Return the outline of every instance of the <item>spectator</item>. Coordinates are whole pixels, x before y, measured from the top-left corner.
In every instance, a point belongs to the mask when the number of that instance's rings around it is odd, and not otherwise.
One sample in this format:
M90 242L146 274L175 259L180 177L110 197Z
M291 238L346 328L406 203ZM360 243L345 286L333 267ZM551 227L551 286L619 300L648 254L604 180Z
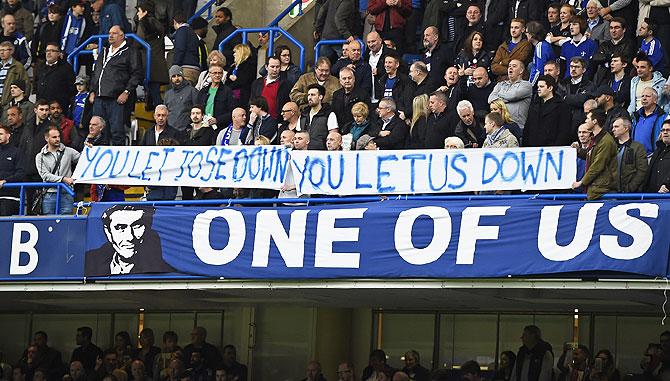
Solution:
M420 61L415 61L417 62L412 63L409 70L409 75L410 79L414 82L416 86L414 91L413 98L422 95L428 95L433 87L434 87L433 82L430 81L429 77L429 73L426 64Z
M108 135L104 133L106 126L106 122L101 117L97 116L92 116L88 128L88 134L86 135L85 144L88 146L92 146L109 145L109 140Z
M42 179L35 164L35 158L41 151L44 146L43 141L46 131L50 124L48 119L49 109L48 101L40 99L36 101L34 112L35 116L34 120L27 121L24 131L21 135L21 140L19 143L19 147L22 157L21 159L23 164L26 177L26 181L33 182L40 182Z
M423 149L426 145L426 136L428 125L428 120L430 113L428 105L429 103L429 96L425 94L417 96L413 100L413 107L412 120L410 126L408 148L415 149Z
M462 381L481 381L481 372L479 364L473 360L464 362L460 369L461 377Z
M615 365L614 358L610 351L606 349L603 349L598 352L595 357L594 364L594 372L602 373L606 376L608 381L620 381L621 379L619 371Z
M338 379L337 381L354 381L356 380L354 368L353 364L349 362L343 362L338 365L337 371Z
M382 350L378 349L374 350L370 353L368 366L364 369L362 375L361 380L377 380L380 374L386 372L390 372L393 370L386 362L386 353Z
M305 130L309 132L310 140L308 149L313 150L326 150L325 141L328 133L332 130L338 129L337 119L335 114L331 110L328 104L323 104L323 102L326 91L324 87L318 84L310 84L307 91L308 97L308 107L303 112L300 122L300 130Z
M156 146L159 140L165 138L171 138L178 139L179 132L168 123L169 113L168 108L164 105L157 105L154 111L154 117L155 123L153 127L146 130L142 138L140 145L143 146ZM185 131L186 127L183 127L181 131Z
M179 359L170 359L167 375L167 380L172 381L182 381L185 375L185 366L183 361Z
M572 111L571 136L574 136L577 126L582 123L585 117L583 110L583 105L586 100L591 98L595 90L595 85L585 77L586 65L586 61L579 57L573 57L570 62L569 69L569 78L563 81L565 92L564 101L570 106Z
M170 83L167 64L165 57L165 29L155 15L155 6L153 1L149 0L140 0L136 6L135 33L146 42L150 46L151 50L150 80L146 89L145 101L148 111L153 110L157 104L163 104L160 94L160 86ZM143 66L147 66L146 54L141 54Z
M190 23L192 28L198 39L198 57L199 67L201 71L208 68L207 56L209 55L205 40L208 32L208 25L207 21L202 17L195 17Z
M379 99L389 97L393 99L399 113L400 119L404 120L408 117L411 117L411 103L415 85L408 76L398 71L400 64L400 58L397 53L389 53L385 58L384 66L386 73L380 77L375 86L376 93L374 98Z
M490 104L490 112L494 112L498 113L503 117L504 123L504 127L510 130L510 131L517 139L521 144L522 135L522 131L518 124L513 120L510 114L506 104L500 98Z
M302 74L290 92L290 99L301 107L308 104L308 97L307 92L310 85L317 84L325 88L325 93L323 103L331 104L333 93L341 87L338 79L329 74L331 65L329 60L325 57L321 57L317 60L314 71L315 72Z
M474 109L471 103L466 100L461 100L457 106L457 112L460 119L455 129L455 135L463 141L466 148L477 148L482 147L486 134L485 130L480 126L480 124L475 117ZM502 128L502 123L500 125Z
M509 9L508 15L508 19L511 20L516 18L531 21L538 21L542 19L543 13L543 7L541 3L536 1L528 0L516 0L515 2L513 1L508 5Z
M10 107L17 107L21 109L22 114L27 116L27 119L32 119L34 116L34 104L30 102L26 93L27 86L25 81L18 79L10 84L9 90L11 97L11 99L7 105L3 107L3 115L2 119L3 123L7 123L7 113Z
M170 80L172 84L172 88L165 92L165 104L170 111L168 117L168 124L177 128L184 128L189 125L190 115L190 111L193 106L198 103L198 91L193 88L189 82L184 80L183 71L180 66L174 65L169 69ZM223 73L222 66L218 66Z
M69 372L66 376L70 376L72 381L83 381L87 380L87 377L86 372L81 362L79 361L72 361L69 366Z
M234 107L233 95L231 89L222 82L222 78L224 74L224 68L220 65L213 65L208 69L213 82L199 91L197 98L197 104L205 105L205 114L215 118L212 122L222 126L226 126L231 122L230 113Z
M306 378L302 379L302 381L326 381L326 380L322 373L321 364L317 361L313 360L308 362L306 370Z
M645 148L648 155L652 154L655 148L663 122L667 118L667 114L663 110L658 104L658 95L653 88L648 87L643 90L641 98L642 107L632 114L633 128L631 134L634 140L642 144Z
M613 122L618 118L624 116L629 119L629 116L625 108L616 103L615 102L615 94L611 87L604 85L606 86L600 86L596 91L595 95L597 95L596 101L597 103L597 107L601 108L606 114L606 121L603 127L609 132L611 132Z
M81 75L76 78L75 83L77 93L74 97L71 103L71 114L74 125L82 136L85 135L85 120L90 120L90 116L92 105L88 100L89 92L87 86L89 79L85 75Z
M643 90L648 87L653 88L660 95L665 83L665 80L660 72L655 70L649 58L645 54L641 53L636 58L634 62L635 68L636 66L637 75L631 79L630 88L630 103L628 106L627 110L631 115L642 106L641 101Z
M561 372L558 376L558 380L562 381L578 379L590 379L590 374L591 370L590 365L590 350L584 345L578 345L576 349L572 350L572 359L567 361L567 367L566 364L566 355L569 345L565 345L562 354L558 359L557 366Z
M603 19L600 15L600 10L603 8L598 0L588 0L586 5L587 25L586 35L598 44L611 39L609 31L609 22Z
M452 54L448 47L441 43L438 29L434 26L430 26L424 29L423 38L423 44L424 52L422 56L422 61L425 65L429 74L426 82L427 88L422 94L428 94L438 87L441 82L443 74L449 64L452 60ZM473 8L479 11L479 8L474 5L467 9Z
M369 0L368 5L368 13L375 18L375 22L374 26L376 31L386 40L387 39L392 41L402 49L402 46L405 35L405 27L407 19L411 14L412 10L411 5L411 0L393 0L389 1L381 0Z
M291 50L288 46L284 45L279 45L275 50L275 55L279 57L281 61L280 72L280 78L288 83L288 87L292 88L298 80L301 74L300 68L292 62L292 54ZM261 75L265 75L264 74L261 70Z
M582 151L588 153L592 147L592 143L593 135L586 124L583 124L578 127L577 133L578 141L571 144L572 147ZM577 174L576 179L581 180L585 174L586 170L586 159L581 157L577 156ZM573 189L577 193L586 193L583 186Z
M641 44L638 50L646 54L655 70L659 71L663 74L665 67L665 54L663 45L659 39L654 36L655 32L659 30L659 26L648 18L645 18L643 22L642 22L638 31L638 35L641 39Z
M49 104L49 121L54 125L58 126L62 134L62 143L69 147L75 147L80 145L78 132L73 127L73 121L64 116L62 107L57 100L52 100Z
M265 98L261 96L251 100L250 105L250 113L248 127L250 128L250 132L246 137L245 144L249 145L253 145L257 138L264 135L271 143L276 140L278 128L276 119L272 118L269 112L269 107Z
M536 325L529 325L524 328L521 338L523 344L519 349L517 354L515 366L510 377L511 380L538 381L552 381L553 354L552 349L550 344L542 340L541 331Z
M497 99L502 99L506 104L512 118L522 129L525 124L531 99L532 91L532 86L529 82L522 79L522 75L524 71L524 67L523 62L516 60L511 60L508 69L508 79L504 81L497 83L490 95L488 99L490 103Z
M444 142L444 149L465 149L463 141L459 138L455 136L451 136L451 137L446 138Z
M13 57L22 64L26 65L30 56L27 39L24 35L16 30L16 21L13 15L7 14L2 17L2 34L0 34L0 42L9 42L14 46Z
M232 112L232 122L225 128L220 131L217 136L215 142L216 145L230 146L239 145L243 145L247 139L247 135L251 129L247 127L246 118L246 111L241 108L235 108Z
M631 121L626 117L619 117L614 122L612 128L612 133L616 141L618 147L617 160L617 181L619 193L634 193L642 191L648 168L647 153L644 146L632 139L630 134L632 125Z
M147 372L147 368L148 368L142 360L137 359L132 361L130 369L131 369L131 375L133 381L150 381L152 380Z
M537 82L537 90L538 96L531 104L528 114L528 119L523 130L523 145L527 147L559 146L568 145L572 142L574 138L571 128L571 115L569 106L561 99L554 94L556 83L553 77L545 75L540 77Z
M57 4L53 4L48 7L47 19L40 24L37 28L34 39L27 37L31 41L31 54L33 58L33 63L38 65L44 62L48 43L54 42L60 49L60 42L61 32L63 28L63 18L58 5ZM31 22L31 31L32 29L32 20Z
M624 58L629 61L634 56L637 49L634 41L626 36L626 21L622 18L612 18L609 22L609 39L600 43L598 48L591 60L594 67L599 78L606 76L610 71L609 65L613 57L617 55Z
M19 152L18 148L10 143L12 132L10 127L5 125L0 125L0 216L9 216L18 214L19 210L19 189L15 188L11 189L2 187L6 183L11 183L20 182L24 180L22 164L19 159Z
M141 65L136 51L126 43L124 32L116 25L109 29L109 47L104 49L102 54L98 57L93 76L89 100L93 102L93 114L100 116L107 121L110 128L112 145L125 145L125 134L124 117L125 107L131 107L127 103L130 96L142 79Z
M607 75L603 74L594 79L596 85L610 87L613 91L615 104L622 106L624 109L627 108L630 102L630 96L631 78L626 74L628 66L627 58L626 58L617 53L615 53L612 57L609 65L610 71Z
M185 375L189 381L208 381L212 379L214 375L213 369L209 367L205 364L201 353L196 350L191 353L190 362L191 366L187 369Z
M93 20L85 16L85 6L88 2L85 0L69 0L69 9L64 20L64 24L60 38L60 48L66 57L70 54L80 45L92 35L97 28L94 25Z
M532 46L533 54L532 53L531 68L529 78L529 82L534 85L536 84L539 77L545 74L544 69L546 63L554 59L553 51L550 44L546 41L547 33L542 24L536 21L532 21L527 24L525 34L527 39Z
M424 148L431 149L436 149L443 148L444 139L450 136L453 136L455 132L455 123L450 123L450 119L447 110L447 96L442 91L436 91L431 94L429 98L429 107L430 113L428 117Z
M225 68L228 61L224 55L218 50L215 50L210 52L207 58L207 66L208 68L214 65L219 65ZM200 90L211 83L211 78L209 74L209 70L205 70L200 73L198 79L197 84L194 86L196 90ZM224 75L222 81L225 83L228 73L224 70Z
M286 130L296 131L299 130L299 125L301 113L297 105L293 102L288 102L282 107L281 114L283 119L278 129L279 134L280 133Z
M420 356L418 352L414 350L410 350L405 353L405 366L402 370L409 378L406 380L423 381L429 381L429 370L424 367L420 364Z
M233 55L234 59L231 65L227 83L232 90L233 104L237 107L242 107L248 105L250 94L250 87L256 76L256 65L252 57L252 53L248 44L238 44L233 49Z
M511 381L511 374L515 366L516 356L512 351L503 351L500 356L499 365L493 377L493 381Z
M444 85L439 87L437 91L443 92L446 96L447 100L447 108L454 118L456 117L456 106L461 99L464 99L462 90L463 86L461 82L458 73L458 69L455 67L450 67L445 71L444 80Z
M348 67L343 67L339 72L339 77L342 88L338 89L333 95L332 106L332 110L335 114L338 122L338 126L346 126L352 123L353 119L352 113L351 111L354 104L361 102L368 104L370 104L370 96L363 90L356 86L357 82L357 78L353 70Z
M375 86L377 81L385 72L384 68L385 58L391 50L384 45L380 34L375 31L371 31L366 37L367 49L364 55L364 61L370 65L372 76L372 90L371 94L373 103L375 104L380 100L375 98L376 90Z
M50 126L45 133L45 138L46 144L35 158L36 167L40 176L45 182L64 183L68 186L72 187L74 183L72 177L72 166L76 164L79 158L80 154L75 150L62 144L60 139L61 133L57 126ZM57 188L48 188L43 197L43 214L70 214L72 211L73 197L65 191L60 190L60 203L58 212L56 208Z
M131 30L128 21L125 16L125 10L118 4L114 1L110 0L93 0L91 3L91 9L100 13L99 31L102 32L109 30L116 25L125 33L129 32ZM125 7L125 1L122 5Z
M341 151L343 150L342 141L343 141L342 136L339 132L335 131L330 131L326 139L326 146L328 151Z
M542 24L547 30L555 27L559 26L561 22L559 16L561 5L560 3L555 2L548 5L547 7L546 20L543 20Z
M407 125L396 113L397 110L395 101L390 97L384 97L378 104L377 111L381 125L375 138L375 142L378 147L383 150L401 149L405 148L409 133L409 129Z
M194 327L191 333L191 338L192 342L184 348L184 358L190 361L192 353L199 350L207 366L213 368L220 367L222 360L221 355L216 347L206 341L207 333L206 329L203 327Z
M75 77L73 69L71 65L61 58L60 48L56 42L47 43L45 54L46 60L36 71L34 88L37 99L46 99L49 101L56 100L62 108L65 114L69 114L70 108L70 102L77 92L75 84Z
M269 111L270 115L274 120L278 120L281 115L282 106L289 101L289 93L291 89L286 81L281 79L280 73L281 61L279 57L275 56L269 56L266 60L265 68L268 76L256 79L251 85L251 98L264 97L268 104Z
M571 59L574 57L579 57L587 63L586 68L588 72L592 74L594 72L594 68L590 67L588 64L591 58L596 51L597 43L585 35L587 24L585 20L580 16L573 16L570 20L570 27L571 39L563 44L562 43L560 57L563 63L564 62L566 67L571 64ZM569 73L566 69L565 74L565 79L569 78Z
M372 75L370 66L361 59L361 44L356 40L349 42L348 58L337 61L335 65L333 65L332 72L334 76L338 76L341 69L347 67L353 71L356 79L355 87L365 94L371 94L372 88Z
M214 24L212 28L216 34L216 38L211 49L212 52L219 51L219 46L222 41L237 29L232 22L233 16L231 10L226 7L222 7L217 9L214 16ZM233 47L243 42L242 41L241 35L238 34L225 44L221 52L225 57L227 62L233 62Z
M238 362L236 358L236 350L235 346L231 345L227 345L223 347L223 364L221 368L225 371L228 376L239 381L246 381L247 379L248 371L247 366Z
M545 75L549 75L556 81L557 85L555 89L554 94L562 99L566 98L565 97L566 91L565 85L562 83L561 70L560 66L557 62L552 60L545 63L544 70Z
M284 146L288 148L293 148L293 147L292 143L296 132L293 130L285 130L280 133L279 142L279 144Z
M9 144L15 147L18 147L21 141L22 135L25 128L23 121L22 111L19 107L15 106L7 108L7 121L4 125L8 126L10 131L11 135L9 139Z
M357 141L359 140L361 136L371 133L371 123L369 117L369 107L367 103L359 102L352 106L351 111L352 117L353 119L349 125L345 125L341 130L345 144L345 150L355 150ZM351 148L346 149L346 144Z
M5 41L0 43L0 85L1 103L4 108L12 99L11 93L9 90L10 85L15 81L20 80L24 81L24 83L28 83L28 76L24 67L12 57L14 48L11 42Z
M334 2L327 2L320 9L316 16L314 32L313 33L315 41L322 40L346 40L351 43L356 37L361 35L361 24L357 12L355 4L353 0L342 0ZM318 56L325 56L332 60L342 53L330 45L323 45Z
M572 188L575 189L586 185L588 199L593 200L599 198L603 194L611 192L617 189L616 179L617 157L617 147L611 135L601 127L605 121L605 114L600 110L596 109L588 113L585 123L587 127L593 134L593 146L588 153L578 149L578 155L587 160L586 167L586 172L583 178L579 181L574 182Z
M554 50L554 55L559 56L561 52L561 46L571 38L572 34L571 35L570 20L576 13L574 8L572 5L565 3L560 7L559 18L560 23L552 27L547 35L548 41L551 43Z
M652 155L650 160L648 174L645 182L644 189L645 192L654 193L666 193L670 192L670 168L667 164L670 160L663 160L670 158L670 120L665 120L661 129L660 139L656 143L656 149Z
M27 9L23 7L20 0L6 0L3 5L2 10L0 10L0 17L4 17L6 15L13 15L16 25L16 30L25 36L26 40L31 41L33 37L34 22L35 16Z
M476 67L483 67L490 71L492 58L489 51L483 48L485 39L483 34L479 32L474 32L466 38L462 49L459 53L454 62L458 69L458 75L461 77L467 77L468 83L471 83L471 77Z
M489 38L485 47L489 51L493 50L492 47L498 46L503 35L502 28L498 28L498 22L493 21L499 17L506 19L506 10L501 12L503 15L493 15L490 10L486 23L482 17L482 10L479 4L475 2L465 3L467 7L465 14L466 23L460 27L457 33L457 38L451 50L458 53L462 49L464 40L472 33L476 31L488 36ZM499 5L494 3L493 6L506 7L506 4ZM491 3L488 7L492 7Z
M510 60L515 59L520 61L527 65L531 60L533 52L531 43L527 40L523 39L526 28L526 22L522 19L512 19L510 26L510 33L511 39L502 43L498 48L493 59L491 66L491 70L497 77L497 81L503 81L507 79L507 71Z
M166 331L163 335L163 345L161 353L157 355L154 361L154 368L153 373L155 378L159 380L164 380L168 378L168 376L170 365L170 361L177 350L181 351L181 349L178 345L178 335L173 331ZM159 141L159 146L174 145L179 143L173 139L169 140L168 139ZM174 187L174 194L176 197L176 187Z
M463 98L470 100L474 108L476 116L481 120L488 111L489 106L488 99L495 86L494 82L490 80L487 70L481 67L479 67L474 70L472 77L473 84L469 86L465 86L465 81L461 82Z
M189 81L192 85L197 83L198 75L200 74L199 45L199 41L197 36L191 27L186 21L185 15L179 13L174 15L173 20L173 26L175 31L173 40L174 46L173 65L181 66L184 74L184 78Z

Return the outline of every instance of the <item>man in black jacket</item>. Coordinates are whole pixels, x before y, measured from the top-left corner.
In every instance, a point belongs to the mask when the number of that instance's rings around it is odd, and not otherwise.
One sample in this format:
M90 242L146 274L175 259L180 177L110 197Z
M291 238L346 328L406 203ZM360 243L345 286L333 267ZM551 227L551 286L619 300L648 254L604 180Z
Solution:
M177 130L167 124L169 110L165 105L157 105L154 111L154 116L155 124L153 127L146 130L142 139L140 145L145 146L156 146L160 139L169 138L178 139L179 134Z
M232 90L222 82L224 70L222 65L211 65L209 69L210 76L212 81L210 85L203 87L197 95L198 104L204 105L206 115L211 116L215 118L214 123L222 127L227 126L232 122L231 113L234 107L233 102ZM208 106L208 102L211 95L209 90L215 87L214 98L211 103L211 110Z
M542 75L537 82L537 91L538 95L529 108L528 118L523 131L523 146L528 147L557 146L569 145L575 138L571 133L570 125L571 121L571 114L569 106L562 101L559 97L555 96L554 91L556 84L554 78L548 75Z
M273 119L278 120L281 116L281 110L284 104L290 101L289 94L291 89L287 81L280 79L280 68L281 62L279 56L271 56L266 59L265 67L267 72L267 77L257 78L251 85L250 99L256 98L262 96L265 98L269 106L269 112Z
M598 106L600 108L606 113L606 120L603 126L603 128L609 132L612 132L612 126L615 120L621 117L631 118L626 109L626 108L614 101L616 96L614 91L610 86L605 85L598 87L595 93Z
M353 105L359 102L363 102L369 106L371 97L356 85L357 79L353 70L348 67L343 67L339 73L339 78L342 88L336 91L333 95L332 105L331 109L336 115L340 130L349 124L353 121L353 116L351 112Z
M379 103L377 110L379 117L379 131L375 138L375 142L379 148L383 150L404 149L406 146L409 133L409 128L405 122L396 114L396 104L392 97L383 97Z
M447 108L447 98L446 94L440 91L434 91L429 98L429 105L430 113L428 117L427 126L425 137L425 142L423 148L434 149L444 149L444 140L448 137L455 136L455 123L450 123L450 117Z
M135 91L142 79L141 63L137 52L126 43L125 35L119 26L113 26L109 31L109 47L105 48L98 58L92 78L89 100L93 102L93 115L101 116L107 121L110 128L112 145L125 145L124 111L131 93Z
M11 131L8 126L0 125L0 216L9 216L18 214L19 208L19 188L10 189L1 187L6 183L11 183L23 181L23 169L19 159L19 152L18 148L10 144Z
M210 51L219 50L220 41L222 41L237 29L232 22L233 15L229 8L225 7L220 7L215 13L214 20L215 24L212 28L216 34L216 39ZM226 58L227 63L233 62L233 47L238 44L242 43L242 37L239 33L224 45L222 52Z
M445 45L441 44L439 37L439 30L434 26L428 26L423 33L423 43L424 51L422 57L422 62L424 62L429 72L428 80L431 85L427 92L432 92L441 84L444 73L446 69L453 61L453 55L450 49Z
M600 43L597 50L591 58L591 62L594 67L597 78L607 77L610 72L610 62L615 55L626 58L628 60L633 58L637 50L637 46L634 40L625 36L626 28L626 21L622 18L617 17L610 21L609 31L611 39Z
M645 184L644 191L651 193L670 193L670 120L665 120L662 126L660 138L656 143L656 149L653 153L650 161L648 174Z
M71 65L61 58L61 53L58 44L54 43L48 43L46 49L46 61L40 64L35 76L35 84L34 86L37 100L43 98L49 101L57 100L61 106L65 115L68 115L71 101L74 96L77 92L75 86L75 77L73 69Z
M400 65L400 58L398 54L394 52L389 54L385 57L384 68L386 73L379 78L375 85L375 98L380 99L387 97L391 97L397 106L397 110L401 119L405 119L411 117L412 111L412 105L415 83L406 75L399 72L398 69Z

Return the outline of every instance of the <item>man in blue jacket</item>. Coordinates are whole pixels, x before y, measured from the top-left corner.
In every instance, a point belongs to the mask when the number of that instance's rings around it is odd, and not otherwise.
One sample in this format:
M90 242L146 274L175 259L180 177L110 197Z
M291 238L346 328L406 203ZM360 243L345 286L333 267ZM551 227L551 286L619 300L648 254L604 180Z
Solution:
M667 117L667 115L657 103L658 99L658 94L656 90L651 87L648 87L643 90L641 98L642 107L633 113L633 123L632 136L634 140L641 143L645 148L649 157L656 148L656 142L659 138L662 124Z
M191 27L187 22L186 17L182 14L176 14L173 18L173 24L175 31L173 35L174 52L173 59L173 65L181 66L185 79L189 81L192 85L196 84L200 73L199 56L198 52L199 40L197 36Z

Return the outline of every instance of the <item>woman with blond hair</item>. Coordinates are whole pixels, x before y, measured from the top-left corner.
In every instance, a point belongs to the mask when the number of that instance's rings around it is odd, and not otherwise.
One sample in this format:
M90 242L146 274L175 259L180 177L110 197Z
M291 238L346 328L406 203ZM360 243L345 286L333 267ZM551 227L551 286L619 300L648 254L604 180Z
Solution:
M429 100L429 96L425 93L414 98L412 106L413 108L413 114L410 127L409 148L416 149L426 148L425 142L426 136L427 124L429 112L428 104Z
M343 139L342 146L351 147L350 150L355 150L358 139L369 132L370 128L369 111L368 105L363 102L357 102L352 107L351 111L353 118L352 122L342 128Z
M210 52L207 58L207 63L208 67L215 65L220 65L224 67L226 66L226 58L219 50L215 50ZM204 87L208 86L211 82L211 78L209 74L209 70L206 70L200 73L197 84L194 85L195 89L199 91ZM227 76L227 72L224 71L222 82L225 83Z
M503 128L507 129L512 133L519 143L520 146L521 142L522 136L522 131L517 123L512 120L511 115L505 103L502 99L497 99L490 103L490 111L493 112L498 113L502 116L504 123Z
M248 44L238 44L233 49L234 62L231 64L227 84L232 90L235 107L242 107L246 108L250 97L251 84L256 79L256 70L251 49Z

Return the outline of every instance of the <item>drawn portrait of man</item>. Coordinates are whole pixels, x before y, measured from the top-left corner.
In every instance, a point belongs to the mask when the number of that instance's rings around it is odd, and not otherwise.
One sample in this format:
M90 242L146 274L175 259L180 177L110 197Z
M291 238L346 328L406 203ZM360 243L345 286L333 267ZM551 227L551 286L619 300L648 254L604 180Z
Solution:
M175 270L163 260L161 244L159 236L152 228L154 208L129 205L115 205L106 210L101 217L104 232L107 242L99 248L87 252L85 262L85 276L99 276L148 273L173 272Z

